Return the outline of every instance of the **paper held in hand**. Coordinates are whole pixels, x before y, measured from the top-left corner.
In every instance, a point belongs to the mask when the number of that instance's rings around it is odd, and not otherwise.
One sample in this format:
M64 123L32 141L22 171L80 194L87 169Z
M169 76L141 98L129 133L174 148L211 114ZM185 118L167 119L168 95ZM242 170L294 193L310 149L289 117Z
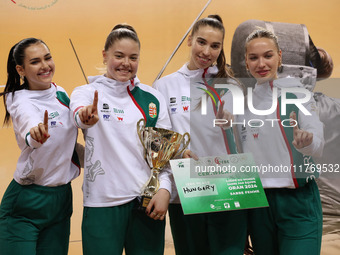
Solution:
M193 159L182 159L170 160L171 167L174 175L176 185L181 202L184 214L191 214L235 210L262 207L268 206L268 204L258 172L254 170L255 163L252 154L247 153L243 154L226 155L215 157L201 157L197 162Z

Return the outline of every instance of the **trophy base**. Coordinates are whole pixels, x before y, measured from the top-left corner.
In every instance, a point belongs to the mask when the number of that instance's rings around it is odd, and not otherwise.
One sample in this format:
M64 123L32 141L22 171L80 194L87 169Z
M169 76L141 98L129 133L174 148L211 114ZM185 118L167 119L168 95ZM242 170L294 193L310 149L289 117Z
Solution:
M143 196L139 196L135 199L137 200L136 207L137 210L142 211L144 212L146 209L149 203L152 198L153 197Z

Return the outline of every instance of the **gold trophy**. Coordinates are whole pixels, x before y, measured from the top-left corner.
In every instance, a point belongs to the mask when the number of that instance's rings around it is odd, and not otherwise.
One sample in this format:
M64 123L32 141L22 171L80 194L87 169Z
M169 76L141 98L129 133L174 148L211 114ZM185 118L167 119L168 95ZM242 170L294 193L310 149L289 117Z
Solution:
M142 189L141 197L138 197L139 203L140 203L139 208L141 210L145 210L149 203L152 197L155 195L159 188L159 183L158 176L160 172L168 162L171 159L176 157L182 153L187 147L190 141L190 136L187 132L183 135L170 130L160 128L150 127L145 127L145 119L140 119L137 123L137 132L141 142L144 148L144 157L148 164L151 169L151 175L149 179ZM180 148L182 144L182 148Z

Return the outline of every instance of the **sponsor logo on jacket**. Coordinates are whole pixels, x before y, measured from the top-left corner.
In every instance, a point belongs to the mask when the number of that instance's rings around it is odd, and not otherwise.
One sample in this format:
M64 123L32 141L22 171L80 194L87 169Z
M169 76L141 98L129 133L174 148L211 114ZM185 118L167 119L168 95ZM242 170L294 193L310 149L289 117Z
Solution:
M50 128L53 129L51 128L63 127L64 126L62 122L53 120L50 122L49 128Z
M110 121L110 114L103 114L103 120L106 121Z
M115 107L113 107L113 109L114 119L118 122L122 122L124 121L125 113L124 109L119 108Z
M48 118L51 119L58 117L60 114L59 115L58 111L53 112L49 113L49 114Z
M124 114L124 110L123 109L113 108L113 112L117 114Z
M186 96L182 96L181 99L182 103L183 102L191 101L191 98Z
M110 108L109 104L105 103L103 103L102 107L101 112L110 113Z
M175 104L176 102L176 97L171 97L170 100L170 104Z

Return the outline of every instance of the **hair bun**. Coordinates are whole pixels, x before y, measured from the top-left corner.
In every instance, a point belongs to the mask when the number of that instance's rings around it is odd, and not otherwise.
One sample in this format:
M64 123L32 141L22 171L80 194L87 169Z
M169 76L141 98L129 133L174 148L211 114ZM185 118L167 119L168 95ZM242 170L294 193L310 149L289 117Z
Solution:
M138 43L139 47L139 49L141 45L137 34L135 30L132 26L125 23L121 23L114 26L114 27L109 34L106 39L104 50L106 51L112 46L115 41L120 40L126 38L131 39Z
M213 19L217 20L223 24L222 18L218 15L216 14L212 15L210 15L207 17Z
M137 34L135 30L132 26L125 23L121 23L123 24L117 24L111 31L111 32L116 30L123 29L128 30L136 34Z

